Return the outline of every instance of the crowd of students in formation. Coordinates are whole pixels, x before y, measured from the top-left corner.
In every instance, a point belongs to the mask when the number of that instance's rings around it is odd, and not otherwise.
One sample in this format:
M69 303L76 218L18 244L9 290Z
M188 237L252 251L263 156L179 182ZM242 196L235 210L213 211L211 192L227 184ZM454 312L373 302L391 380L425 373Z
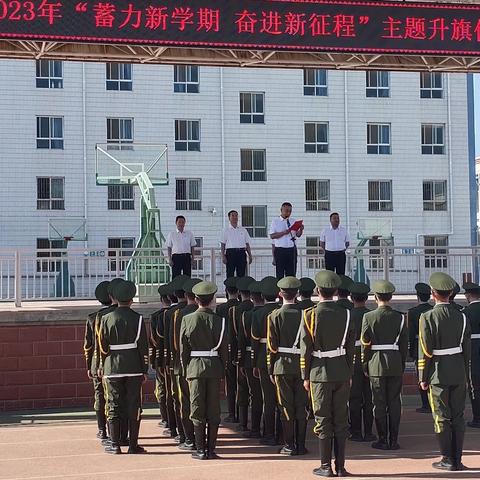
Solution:
M467 390L471 397L473 416L469 426L480 429L480 286L474 283L464 284L467 306L463 308L453 301L459 285L443 272L432 273L428 284L416 284L418 304L403 314L390 306L395 286L387 280L373 282L372 287L327 270L316 273L315 279L286 277L280 280L270 276L258 281L250 277L232 277L225 280L226 302L215 305L216 284L180 275L158 289L162 307L151 315L149 333L141 316L130 307L137 290L133 283L120 279L100 283L94 293L104 307L88 316L85 339L85 352L88 374L94 385L98 433L107 453L119 454L126 445L130 454L146 453L138 443L141 414L142 383L146 380L149 366L156 371L155 394L159 404L163 434L176 440L179 449L189 451L194 459L218 458L215 452L220 418L221 381L224 376L228 415L222 422L236 424L239 435L259 441L263 445L281 445L279 454L292 456L308 454L305 444L308 417L315 419L314 433L319 438L320 464L312 473L325 477L349 475L345 467L346 441L369 442L374 449L397 450L400 426L402 378L409 352L416 362L422 405L417 412L432 412L441 458L432 467L450 471L465 469L461 461L465 428L464 412ZM370 290L378 307L370 311L366 306ZM311 300L314 293L319 297L318 304Z

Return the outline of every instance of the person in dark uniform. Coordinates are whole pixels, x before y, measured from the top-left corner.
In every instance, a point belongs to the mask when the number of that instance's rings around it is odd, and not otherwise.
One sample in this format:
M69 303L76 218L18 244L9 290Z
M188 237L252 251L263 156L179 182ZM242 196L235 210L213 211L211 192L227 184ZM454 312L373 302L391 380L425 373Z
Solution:
M108 418L111 444L104 449L108 453L117 454L121 453L120 444L120 419L123 411L127 410L129 426L129 446L128 453L132 454L145 453L144 449L138 445L138 439L142 407L141 388L148 371L148 343L146 329L141 315L130 308L133 298L136 294L136 286L131 282L125 281L114 286L114 296L118 301L118 308L103 316L99 337L99 343L103 360L103 376L108 399Z
M355 339L355 345L354 366L350 392L349 406L350 426L350 440L361 442L372 442L376 440L376 436L372 433L373 421L373 410L372 395L369 378L364 375L361 359L361 344L360 340L363 316L370 311L366 306L370 289L369 284L354 282L350 287L351 297L354 306L351 312L351 320L354 324L356 334ZM363 434L362 431L362 423L363 425Z
M298 294L298 300L295 305L297 309L304 310L310 308L316 305L314 301L311 298L315 289L315 282L311 278L307 277L300 278L301 285Z
M99 311L88 315L85 332L84 345L84 352L86 360L87 376L92 380L94 389L94 408L96 416L98 429L97 438L104 440L108 438L106 427L105 402L104 390L101 378L98 377L96 358L99 354L96 331L97 327L97 320L107 313L114 310L116 306L112 306L112 301L108 293L108 287L111 282L105 281L98 284L95 290L95 297L104 306Z
M281 307L270 314L267 321L267 347L268 351L267 362L269 373L275 384L277 392L277 399L282 417L282 425L284 445L279 452L284 455L306 455L307 451L305 445L307 422L307 414L308 396L304 388L300 367L300 351L299 344L301 331L302 313L295 305L295 299L302 282L294 277L285 277L276 283L280 290L279 295L284 299Z
M224 282L227 300L226 302L217 305L216 309L216 313L227 320L226 329L226 337L228 342L229 356L229 360L227 363L225 384L228 412L228 416L223 419L223 422L228 423L234 423L238 422L236 408L237 372L237 368L233 359L235 352L231 350L232 346L230 340L232 337L231 329L234 328L228 320L228 317L230 308L239 304L237 284L237 277L228 277Z
M342 283L340 287L337 291L337 303L347 309L352 310L354 305L348 298L350 294L350 289L353 284L353 280L349 277L343 274L339 274Z
M317 273L315 279L320 300L316 307L304 311L300 344L301 354L300 362L304 387L310 393L316 422L314 430L319 439L321 466L313 470L313 474L324 477L335 477L331 467L332 451L332 442L334 451L336 476L343 477L350 475L345 468L345 449L348 430L348 403L353 364L355 337L355 327L350 318L350 311L337 304L333 298L341 284L341 279L335 272L325 270Z
M168 284L158 286L158 292L160 296L161 305L160 309L151 314L150 337L150 348L149 352L151 368L155 370L155 396L159 405L160 417L159 426L165 428L169 428L168 421L166 398L165 373L162 364L161 359L164 349L164 339L158 335L158 325L159 319L163 322L163 312L172 304L169 296L170 290Z
M227 342L225 337L226 321L214 312L215 306L215 295L217 288L214 283L203 281L195 285L192 289L199 307L196 311L183 317L180 335L180 348L181 360L185 376L189 382L191 417L194 426L196 450L191 456L196 459L218 458L215 452L220 416L220 398L219 391L221 379L224 375L228 356ZM207 424L207 442L205 442L205 428Z
M459 311L463 310L463 306L455 301L455 297L457 296L460 291L460 287L457 282L455 282L455 286L450 296L449 301L451 305Z
M264 306L264 299L261 293L261 282L254 281L249 286L251 300L253 303L253 309L243 312L238 331L238 359L239 375L245 376L247 382L249 399L251 408L251 423L250 430L244 431L242 436L246 438L261 438L260 428L262 416L263 403L260 382L259 378L255 377L253 373L252 345L251 338L251 328L253 316L258 310Z
M470 322L471 332L471 374L469 380L469 393L471 401L473 418L467 425L473 428L480 428L480 286L475 283L469 282L463 285L468 305L463 311L467 316Z
M464 414L467 382L469 374L471 351L470 327L466 314L459 311L450 303L449 299L455 287L455 281L448 275L442 272L434 272L429 279L435 304L431 310L421 314L419 322L419 345L418 360L419 380L421 388L428 392L434 423L434 428L442 456L441 460L432 464L435 469L451 471L463 470L462 457L465 428Z
M229 309L227 325L229 361L235 367L235 387L236 409L238 409L238 420L239 422L238 431L243 432L248 432L248 401L249 395L246 377L240 374L237 362L238 342L238 333L240 328L243 312L253 309L253 303L250 298L249 286L255 280L251 277L246 276L237 279L237 287L241 296L241 300L238 305L234 305ZM227 395L229 395L228 386L227 382Z
M260 384L262 392L263 413L264 427L264 434L259 443L272 446L277 444L276 433L278 437L277 418L277 404L275 387L271 381L268 371L267 364L267 328L268 318L271 313L280 307L276 300L279 292L276 277L266 277L260 281L262 295L265 301L265 305L252 314L251 332L252 354L254 370L253 372L256 377L260 379Z
M431 290L429 285L424 283L417 283L414 287L417 293L418 305L409 309L407 312L407 322L409 333L409 356L415 360L415 364L417 367L418 349L418 323L421 314L431 309L432 305L428 303L431 295ZM422 405L415 410L419 413L430 413L431 411L428 401L427 391L422 390L419 386L419 391Z
M391 282L385 280L375 281L372 288L378 306L376 310L364 314L362 323L361 342L362 363L364 372L370 379L373 398L375 422L379 439L371 444L373 448L384 450L394 450L399 449L398 438L401 415L401 395L403 380L403 374L408 351L408 333L405 315L391 308L390 304L395 288Z

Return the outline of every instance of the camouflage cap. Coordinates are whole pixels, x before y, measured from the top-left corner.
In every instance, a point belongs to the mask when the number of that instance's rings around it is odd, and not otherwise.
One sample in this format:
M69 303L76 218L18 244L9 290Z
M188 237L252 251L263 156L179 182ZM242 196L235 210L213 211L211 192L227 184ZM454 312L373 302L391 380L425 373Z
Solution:
M314 280L308 277L303 277L301 278L300 279L301 285L299 289L299 290L303 292L309 292L314 290L316 286Z
M238 277L227 277L229 278L225 279L223 283L225 287L230 288L237 288L237 285Z
M182 274L177 276L170 282L170 286L173 291L173 292L178 291L184 291L184 285L190 278L189 276L185 275Z
M277 285L277 281L276 277L269 276L264 278L263 278L260 283L261 283L261 292L263 296L269 296L269 297L278 295L279 291L279 287Z
M463 284L463 289L464 289L466 293L480 293L480 285L476 283L472 282L467 282Z
M432 289L439 291L453 291L457 284L453 278L447 274L443 272L435 272L430 275L429 284Z
M286 289L299 289L301 286L301 281L295 277L293 276L286 276L278 281L277 284L278 288L285 290Z
M101 303L109 303L110 299L109 294L109 288L110 282L108 281L101 281L97 286L95 290L95 296L97 300Z
M385 294L394 293L395 291L395 286L390 282L386 280L378 280L373 283L372 290L374 293Z
M249 291L249 287L251 283L255 281L255 279L249 276L244 276L246 277L237 277L237 283L236 283L238 290L243 291Z
M369 293L370 291L370 287L368 284L360 282L353 282L350 288L350 293L354 295L356 294L359 295L364 295Z
M118 277L111 280L109 285L108 288L108 294L114 297L114 289L115 285L120 283L124 281L124 279Z
M120 302L127 302L131 300L135 297L137 291L136 286L133 282L129 281L123 281L120 283L116 283L114 287L113 293L115 298Z
M261 294L262 292L261 286L262 288L261 282L255 281L254 281L250 283L249 288L250 293L254 293Z
M187 293L193 294L192 293L194 292L192 290L194 286L201 282L202 280L198 278L190 278L184 282L183 286L183 290Z
M341 277L334 272L327 270L322 270L315 275L315 282L317 287L321 288L334 289L338 289L341 284Z
M352 279L346 275L340 274L341 284L339 288L343 290L350 291L350 289L353 283L354 283Z
M201 281L192 287L192 293L196 295L197 296L204 296L211 295L217 292L217 287L215 283L206 281Z
M429 285L425 283L421 282L420 282L416 284L415 285L414 287L417 294L431 295L431 289Z

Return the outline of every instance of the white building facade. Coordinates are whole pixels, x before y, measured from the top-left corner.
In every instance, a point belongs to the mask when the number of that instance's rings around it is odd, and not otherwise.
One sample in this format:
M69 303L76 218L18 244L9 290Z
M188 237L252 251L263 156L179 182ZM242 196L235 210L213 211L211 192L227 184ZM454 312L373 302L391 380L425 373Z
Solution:
M193 66L131 65L70 62L0 60L0 162L2 174L0 247L38 250L58 246L48 242L48 219L54 217L85 217L89 249L132 248L139 237L139 189L96 186L95 179L95 144L111 142L124 143L168 144L170 185L155 188L165 234L173 228L176 215L184 215L200 246L216 248L229 209L238 210L253 239L253 248L271 248L267 228L285 200L293 203L294 217L304 219L305 232L298 246L317 246L321 229L329 224L329 213L336 211L355 239L358 220L383 218L391 221L394 246L469 246L476 242L476 196L473 133L473 83L470 75L460 74L228 68Z

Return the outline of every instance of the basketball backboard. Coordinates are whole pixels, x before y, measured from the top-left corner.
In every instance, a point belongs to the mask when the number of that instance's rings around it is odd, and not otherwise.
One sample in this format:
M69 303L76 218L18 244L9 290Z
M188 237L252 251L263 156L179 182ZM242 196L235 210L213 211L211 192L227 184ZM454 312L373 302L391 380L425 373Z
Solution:
M362 239L373 238L392 238L392 218L366 218L364 219L358 219L356 223L357 225L357 237Z
M153 185L168 185L168 169L167 144L159 144L109 143L109 144L96 144L96 181L97 185L115 185L136 184L136 174L145 172Z
M56 218L52 218L48 220L49 234L49 239L52 240L81 241L87 241L86 224L86 220L82 217L58 217Z

